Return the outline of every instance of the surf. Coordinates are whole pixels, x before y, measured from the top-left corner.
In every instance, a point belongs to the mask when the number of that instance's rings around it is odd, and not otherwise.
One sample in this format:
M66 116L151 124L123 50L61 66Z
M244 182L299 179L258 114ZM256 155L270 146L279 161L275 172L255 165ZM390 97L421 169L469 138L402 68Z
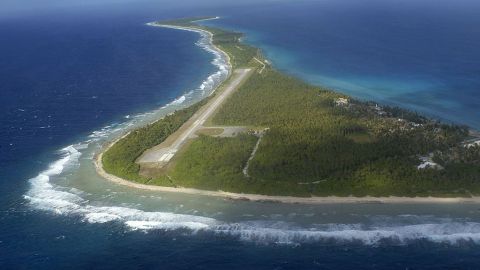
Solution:
M296 244L317 242L358 243L375 246L384 243L406 244L413 241L424 240L435 243L443 243L454 245L464 242L480 244L480 223L464 219L428 219L414 215L408 219L395 217L388 223L369 218L369 224L359 223L326 223L322 221L307 225L291 221L264 219L253 216L248 221L226 221L210 216L180 213L169 211L145 211L134 207L122 206L104 202L100 199L93 200L85 198L90 195L81 190L56 184L56 178L68 177L68 173L77 169L85 150L94 144L99 145L130 130L135 127L146 124L168 112L211 94L216 88L230 73L228 60L211 46L208 34L200 32L201 40L196 44L214 55L213 65L217 66L218 70L203 81L199 86L157 110L126 118L126 122L112 124L93 132L82 142L70 145L59 150L59 157L35 177L29 180L30 188L24 197L32 208L56 215L80 218L84 223L103 224L119 223L129 230L149 232L157 230L168 231L187 230L192 235L199 232L222 236L232 237L243 241L267 244Z

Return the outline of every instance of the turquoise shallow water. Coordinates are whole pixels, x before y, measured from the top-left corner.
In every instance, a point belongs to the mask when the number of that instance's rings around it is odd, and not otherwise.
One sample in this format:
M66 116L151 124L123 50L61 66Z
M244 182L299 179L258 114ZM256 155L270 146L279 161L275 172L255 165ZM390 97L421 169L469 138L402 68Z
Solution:
M459 1L379 1L375 0L359 1L342 0L338 1L308 1L282 2L277 5L266 5L226 17L222 21L208 23L229 27L248 33L247 41L261 48L277 68L315 84L329 87L362 99L373 100L386 104L404 107L441 119L480 128L480 112L477 108L480 103L480 61L480 34L476 26L480 25L480 4L476 1L463 0Z
M135 269L390 269L477 269L480 256L480 206L475 204L382 205L378 204L331 204L312 206L231 201L219 198L141 191L118 186L99 178L94 171L92 158L103 144L136 125L143 124L205 95L201 86L208 76L217 72L219 64L197 34L145 26L146 22L156 19L211 14L223 16L218 23L246 31L250 42L261 46L278 68L313 82L340 88L356 96L417 107L435 115L444 109L450 120L464 119L466 123L476 123L478 98L476 94L478 63L477 46L475 2L449 8L423 2L428 8L411 13L412 4L392 10L380 2L369 1L359 7L354 1L254 1L250 3L221 1L196 1L176 3L169 1L85 1L80 5L63 1L50 1L34 10L35 0L24 6L8 0L0 3L0 75L1 81L0 106L0 269L62 269L66 268ZM399 40L386 29L392 29L392 24L403 30L408 42L389 50L387 44ZM418 45L432 39L439 45ZM433 54L427 57L417 55L419 50ZM434 11L443 16L442 20L435 20ZM399 53L407 48L412 57ZM442 23L439 29L433 22Z

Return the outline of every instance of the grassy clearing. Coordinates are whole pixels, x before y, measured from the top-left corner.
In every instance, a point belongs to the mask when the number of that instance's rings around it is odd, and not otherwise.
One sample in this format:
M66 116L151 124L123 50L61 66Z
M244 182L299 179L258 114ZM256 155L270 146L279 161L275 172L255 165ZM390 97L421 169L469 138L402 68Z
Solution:
M214 136L219 135L223 133L224 129L220 128L206 128L198 130L196 134L199 135Z

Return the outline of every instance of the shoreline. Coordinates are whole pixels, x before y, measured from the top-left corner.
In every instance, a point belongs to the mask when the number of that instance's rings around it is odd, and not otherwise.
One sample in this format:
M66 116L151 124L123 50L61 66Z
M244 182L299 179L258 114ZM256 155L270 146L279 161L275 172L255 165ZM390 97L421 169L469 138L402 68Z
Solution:
M207 196L219 197L227 199L248 201L297 204L321 204L350 203L396 203L400 204L431 203L480 203L480 197L400 197L396 196L382 197L374 197L370 196L362 197L356 197L352 196L344 197L337 196L315 197L272 196L268 195L235 193L220 191L213 191L190 188L176 187L168 187L142 184L127 180L108 173L103 169L102 158L103 154L113 145L119 140L128 135L129 132L110 142L95 155L93 160L96 171L101 177L116 184L133 188L151 191L168 192ZM228 74L226 79L221 83L215 87L209 95L215 92L222 83L230 78L232 74L232 67L229 55L225 52L213 44L213 33L206 30L193 27L186 27L171 25L158 24L155 22L147 23L148 26L162 27L187 31L191 31L199 33L203 36L208 35L209 39L208 46L226 58L228 69Z
M395 196L383 197L374 197L370 196L362 197L356 197L352 196L346 197L333 196L321 197L303 197L281 196L275 196L255 194L236 193L220 191L213 191L179 187L168 187L142 184L123 179L114 175L108 174L103 168L101 161L103 153L118 140L111 143L106 149L95 156L94 163L97 173L102 177L107 180L120 185L143 190L163 192L180 193L194 195L211 196L234 200L258 202L284 203L293 204L306 204L310 205L321 204L331 204L344 203L348 204L355 203L362 203L366 204L373 203L387 204L385 203L397 204L438 203L480 203L480 197L444 197L399 197Z
M221 55L226 59L228 69L227 67L228 74L227 75L227 80L230 76L233 68L231 62L230 56L225 52L216 46L213 42L213 38L214 34L211 32L207 30L202 29L193 27L186 27L171 25L163 24L159 24L155 22L151 22L146 24L146 25L154 27L160 27L173 29L194 32L199 33L200 35L204 37L208 37L208 47L209 47L214 51L215 51ZM221 83L216 87L215 87L211 93L209 95L213 94L216 90L221 84ZM217 17L213 19L217 19L220 17Z

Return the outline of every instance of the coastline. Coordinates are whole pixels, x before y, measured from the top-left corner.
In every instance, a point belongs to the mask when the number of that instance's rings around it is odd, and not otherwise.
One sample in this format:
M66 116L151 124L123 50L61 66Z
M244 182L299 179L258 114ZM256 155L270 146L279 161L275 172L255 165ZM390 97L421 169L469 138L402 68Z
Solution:
M328 204L345 203L349 204L354 203L380 203L403 204L430 203L480 203L480 197L472 197L468 198L458 197L447 198L433 197L398 197L394 196L386 197L373 197L369 196L363 197L356 197L352 196L346 197L333 196L321 197L302 197L280 196L274 196L254 194L235 193L220 191L210 191L191 188L176 187L167 187L141 184L126 180L116 176L107 173L103 168L101 161L103 153L112 145L117 141L114 141L94 158L94 163L97 173L103 178L116 184L133 188L151 191L167 192L218 197L235 200L262 202L297 204Z
M219 191L213 191L179 187L170 187L147 185L134 182L109 174L103 169L102 158L103 154L113 145L119 140L129 134L128 133L111 142L96 155L94 157L94 163L97 173L105 179L120 185L138 189L163 192L174 192L187 194L220 197L228 199L262 202L289 203L292 204L318 204L351 203L401 203L405 204L426 203L480 203L480 197L400 197L396 196L382 197L374 197L370 196L362 197L356 197L352 196L344 197L335 196L319 197L303 197L281 196L275 196L255 194L248 194ZM160 24L153 22L146 24L150 26L162 27L195 32L199 33L203 36L207 35L209 38L209 42L208 46L220 54L226 57L228 65L228 74L226 79L230 78L232 73L232 66L228 54L213 44L213 33L206 30L193 27L188 27ZM212 90L210 95L217 90L221 83Z
M171 25L163 24L159 24L155 22L151 22L146 24L146 25L156 27L160 27L173 29L194 32L198 33L204 37L208 37L208 47L212 48L212 50L218 53L223 56L226 60L227 64L227 72L228 70L227 78L231 76L232 71L232 67L231 60L228 54L216 46L213 42L213 33L209 31L203 29L191 27L186 27ZM218 86L214 88L210 95L213 94L220 84ZM217 19L220 17L214 17L216 18L211 18L213 19Z

